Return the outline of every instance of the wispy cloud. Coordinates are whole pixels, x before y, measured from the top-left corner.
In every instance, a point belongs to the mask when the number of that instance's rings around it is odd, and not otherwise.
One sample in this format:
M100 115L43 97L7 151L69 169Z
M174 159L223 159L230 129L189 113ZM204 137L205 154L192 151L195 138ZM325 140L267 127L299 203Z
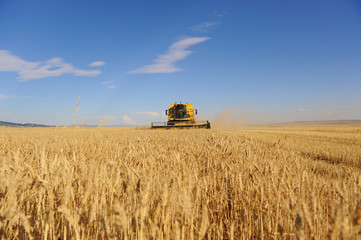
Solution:
M144 115L148 117L158 117L160 114L157 112L137 112L137 114Z
M0 116L7 116L12 114L12 112L0 112Z
M347 105L343 105L334 107L336 109L352 110L357 110L361 109L361 101L356 101L358 102L353 102Z
M1 94L0 95L0 100L17 99L15 100L30 99L34 97L32 96L12 96Z
M91 63L88 65L92 67L97 67L102 66L106 64L104 61L95 61Z
M213 15L219 18L222 17L228 13L229 12L223 11L217 11L213 12Z
M333 105L326 107L302 108L292 109L287 111L286 115L284 115L285 119L292 120L290 121L309 120L344 120L361 119L361 101L354 101L356 102L351 102L347 104Z
M102 84L104 85L108 85L112 83L112 81L103 81ZM115 89L116 87L116 85L111 85L107 87L110 89Z
M220 22L203 22L203 23L193 26L190 28L192 31L199 32L207 32L209 31L216 26L222 23Z
M135 123L131 117L125 115L125 116L122 117L123 124L124 123L128 125L134 125Z
M32 99L35 97L31 96L15 96L11 98L22 100L23 99Z
M87 76L87 77L99 75L102 72L99 70L84 70L76 68L71 64L65 62L62 58L56 57L49 60L38 62L32 62L26 61L19 57L14 55L10 52L5 50L0 50L0 72L16 72L20 75L16 78L22 81L26 81L34 79L38 79L43 78L60 76L64 74L72 74L76 76Z
M129 72L129 73L136 74L142 73L143 74L166 73L171 73L175 72L182 71L182 69L175 67L174 64L176 62L184 59L192 53L191 51L187 51L186 49L196 44L206 41L210 39L209 37L189 37L184 39L183 39L176 42L171 45L168 50L165 54L161 55L153 61L154 63Z
M5 95L0 94L0 100L10 99L9 98L9 97Z
M89 76L89 77L98 75L102 72L99 70L74 70L73 72L75 76Z
M296 109L288 110L288 112L307 112L311 110L303 108L298 108Z

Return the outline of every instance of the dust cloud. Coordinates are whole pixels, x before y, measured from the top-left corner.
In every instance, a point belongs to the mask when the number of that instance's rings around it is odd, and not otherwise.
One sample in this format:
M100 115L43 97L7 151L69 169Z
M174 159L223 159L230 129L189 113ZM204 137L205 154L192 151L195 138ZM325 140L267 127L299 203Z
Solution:
M235 107L228 107L224 109L221 112L215 116L212 122L212 127L213 129L222 130L233 130L242 129L246 128L248 124L250 119L251 113L247 111L241 112Z

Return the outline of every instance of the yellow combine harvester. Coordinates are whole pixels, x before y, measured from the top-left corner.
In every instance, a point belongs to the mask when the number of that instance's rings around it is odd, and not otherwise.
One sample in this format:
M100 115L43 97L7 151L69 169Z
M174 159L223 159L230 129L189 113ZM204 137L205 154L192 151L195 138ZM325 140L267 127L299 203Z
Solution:
M175 103L170 105L168 110L165 111L165 114L168 115L168 122L152 122L151 124L151 128L153 129L164 128L162 129L179 128L205 128L209 129L211 128L210 123L209 121L197 121L195 117L197 113L197 109L194 109L193 105L188 103L185 104L181 102L179 104Z

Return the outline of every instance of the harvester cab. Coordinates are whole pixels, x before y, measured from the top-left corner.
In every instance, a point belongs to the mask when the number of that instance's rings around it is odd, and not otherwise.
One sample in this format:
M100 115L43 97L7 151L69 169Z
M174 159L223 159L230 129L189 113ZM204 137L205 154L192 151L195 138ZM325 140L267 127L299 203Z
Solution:
M197 109L194 109L193 105L189 103L183 103L182 102L178 103L170 104L169 108L165 111L165 114L168 115L168 121L166 122L152 122L151 127L152 129L161 128L205 128L210 129L210 122L208 121L197 121L195 117L195 116L198 112Z

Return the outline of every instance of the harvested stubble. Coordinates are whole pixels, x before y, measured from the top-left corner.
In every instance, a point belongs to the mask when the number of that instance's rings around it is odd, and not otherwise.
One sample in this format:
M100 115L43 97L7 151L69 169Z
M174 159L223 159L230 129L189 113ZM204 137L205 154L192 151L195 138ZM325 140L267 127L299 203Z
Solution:
M354 165L334 164L324 161L317 161L306 154L299 154L299 148L286 147L284 143L264 138L251 137L253 133L225 132L202 130L177 130L161 131L121 128L0 128L0 235L2 239L205 239L340 239L354 239L360 236L361 212L361 181L360 168ZM355 154L360 158L359 148ZM305 144L301 138L299 146Z

